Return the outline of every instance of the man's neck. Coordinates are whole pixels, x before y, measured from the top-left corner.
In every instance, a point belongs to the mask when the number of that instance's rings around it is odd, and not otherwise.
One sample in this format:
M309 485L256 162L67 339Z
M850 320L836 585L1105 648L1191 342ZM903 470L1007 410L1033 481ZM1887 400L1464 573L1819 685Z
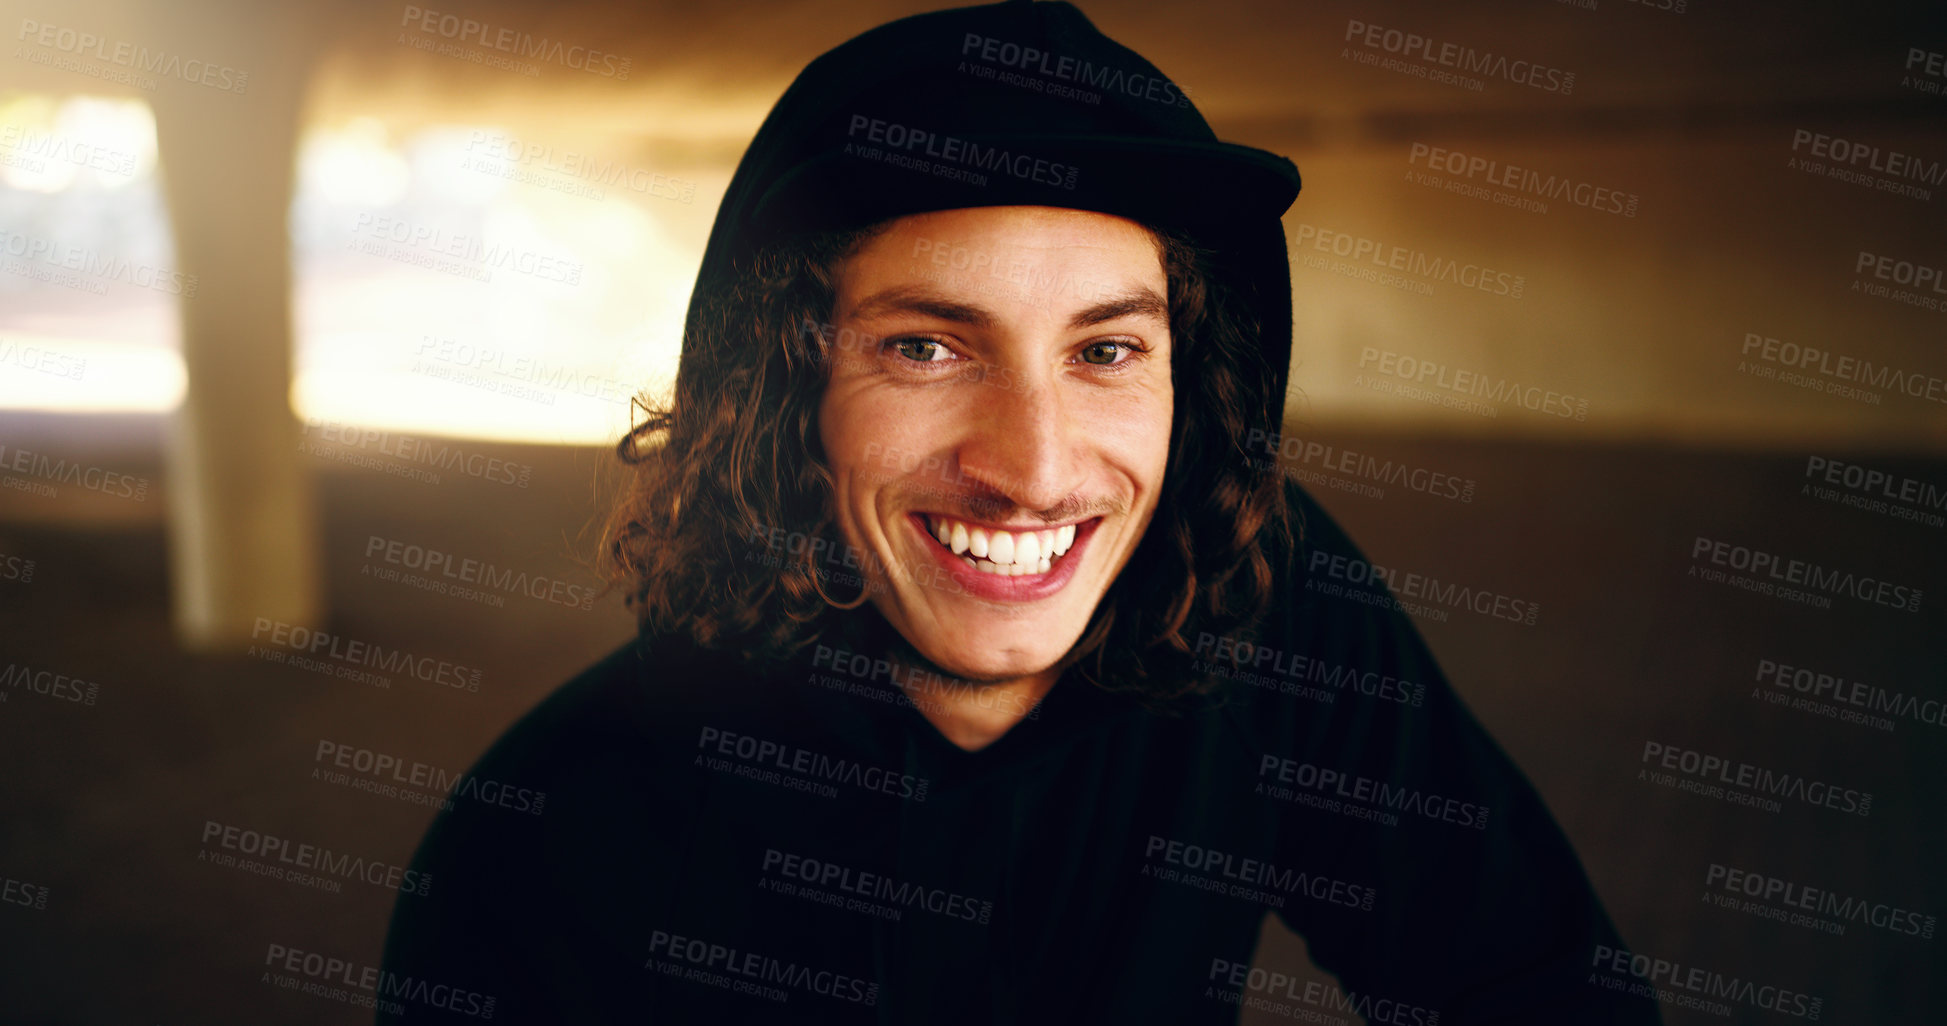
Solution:
M969 752L982 750L999 739L1023 720L1052 688L1059 676L1059 670L1052 668L1042 673L1000 682L969 684L957 682L936 683L953 679L935 674L905 675L903 679L928 681L933 683L909 686L905 690L921 714L952 744Z

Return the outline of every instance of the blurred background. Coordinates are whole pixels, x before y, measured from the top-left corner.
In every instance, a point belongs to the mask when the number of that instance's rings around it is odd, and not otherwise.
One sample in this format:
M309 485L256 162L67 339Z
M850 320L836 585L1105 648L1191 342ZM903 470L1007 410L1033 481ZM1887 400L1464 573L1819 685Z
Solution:
M353 880L334 893L210 863L212 822L404 865L435 810L332 775L341 749L460 772L522 711L631 634L632 620L587 569L633 395L669 386L688 295L723 188L757 124L805 62L869 27L942 4L860 2L284 4L5 0L0 68L0 781L0 1020L38 1023L355 1022L369 1013L263 982L267 944L376 964L394 891ZM1297 341L1285 434L1266 441L1379 563L1539 603L1533 627L1465 613L1420 623L1456 687L1545 794L1634 950L1822 998L1825 1023L1931 1023L1947 1015L1939 941L1947 643L1940 588L1947 547L1947 10L1936 4L1648 2L1111 2L1081 9L1184 86L1221 137L1290 155L1306 184L1288 217ZM1867 817L1789 802L1776 814L1680 791L1639 776L1651 742L1871 791ZM1855 919L1837 933L1714 902L1716 865L1913 912L1926 937ZM1726 553L1741 547L1907 588L1899 605L1827 590L1808 600L1740 587ZM451 666L452 673L344 672L346 658L297 659L314 633ZM1791 1016L1738 1003L1726 1015L1668 1006L1668 1022L1774 1022ZM1437 59L1447 42L1507 58L1514 73L1473 73ZM1302 961L1301 942L1268 926L1259 963ZM1872 691L1813 691L1819 673ZM485 566L463 589L442 571Z

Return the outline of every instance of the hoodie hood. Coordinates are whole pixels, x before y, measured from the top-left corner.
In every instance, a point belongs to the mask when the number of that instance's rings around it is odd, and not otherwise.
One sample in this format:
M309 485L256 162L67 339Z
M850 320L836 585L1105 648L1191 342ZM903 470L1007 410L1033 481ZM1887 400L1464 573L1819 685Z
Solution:
M1266 151L1219 141L1185 91L1138 54L1102 34L1071 3L1008 2L914 15L870 30L818 57L798 76L764 121L732 177L713 227L690 306L684 348L696 338L702 296L724 283L745 257L772 242L800 232L850 228L924 211L1003 205L1059 206L1118 215L1183 232L1214 253L1219 273L1236 286L1260 319L1263 345L1283 392L1292 349L1289 266L1281 219L1301 187L1292 161Z

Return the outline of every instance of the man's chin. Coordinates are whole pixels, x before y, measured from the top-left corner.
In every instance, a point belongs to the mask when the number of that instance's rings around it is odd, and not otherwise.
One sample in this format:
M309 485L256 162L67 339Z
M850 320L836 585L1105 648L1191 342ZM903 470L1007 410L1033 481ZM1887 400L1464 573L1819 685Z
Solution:
M978 686L991 685L1037 675L1055 668L1067 651L1009 653L971 652L949 647L915 645L908 639L911 654L945 675Z
M950 632L937 620L927 623L924 629L915 630L912 623L902 623L885 615L886 610L879 607L880 617L875 617L891 655L899 661L919 666L971 685L989 685L1034 676L1057 668L1079 639L1082 631L1064 640L1045 637L1031 649L1000 649L973 643L975 628ZM1018 629L1011 625L987 624L978 629L1002 631Z

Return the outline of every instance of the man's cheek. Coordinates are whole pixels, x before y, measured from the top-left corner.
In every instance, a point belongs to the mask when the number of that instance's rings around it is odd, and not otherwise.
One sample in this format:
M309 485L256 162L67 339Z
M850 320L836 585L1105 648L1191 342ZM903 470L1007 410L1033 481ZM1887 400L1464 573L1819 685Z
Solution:
M1156 379L1145 383L1135 395L1124 397L1117 407L1100 411L1097 424L1116 426L1111 430L1098 433L1093 437L1112 442L1131 466L1148 468L1152 486L1159 483L1168 461L1173 424L1173 394L1166 371Z
M885 417L870 385L854 380L834 380L828 387L819 407L818 431L824 462L837 480L883 481L899 464L907 447L897 433L885 431Z

